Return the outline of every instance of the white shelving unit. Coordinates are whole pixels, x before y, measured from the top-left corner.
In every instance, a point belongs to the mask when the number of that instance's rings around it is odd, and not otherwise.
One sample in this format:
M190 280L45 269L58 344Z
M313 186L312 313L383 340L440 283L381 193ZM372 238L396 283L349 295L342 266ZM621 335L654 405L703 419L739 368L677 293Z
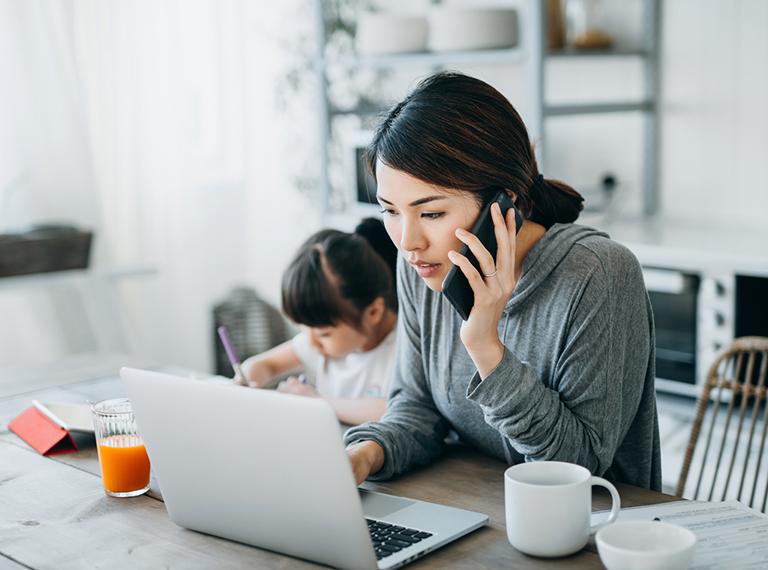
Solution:
M429 52L419 53L410 53L376 56L366 56L340 59L338 63L363 67L381 67L388 68L403 65L420 65L428 67L442 67L449 64L460 64L464 63L485 64L517 62L523 59L524 55L521 48L507 48L505 49L495 49L433 53Z
M350 68L395 69L410 67L422 74L454 66L519 63L525 61L529 50L526 46L526 34L521 34L521 42L516 46L511 48L445 52L431 52L409 53L375 56L345 57L337 59L332 63L346 66ZM324 6L325 0L315 1L318 40L316 52L315 71L318 92L321 103L318 119L321 142L320 158L322 205L325 222L334 225L338 218L338 212L333 212L331 206L331 188L328 169L330 156L329 147L331 143L332 121L336 116L346 114L373 115L382 111L394 101L386 102L379 106L364 105L350 111L335 108L329 98L326 72L330 62L326 60L325 51L328 30L325 19ZM537 2L540 0L525 0L529 2ZM355 215L360 213L358 208Z
M344 65L349 68L400 69L410 65L422 73L452 66L483 64L527 64L527 90L533 104L528 126L532 139L545 141L537 149L537 158L542 169L547 160L547 151L544 133L546 120L558 117L633 112L642 112L645 118L644 160L643 167L643 213L649 216L657 211L658 131L657 106L659 77L658 68L659 0L644 0L644 45L638 49L570 50L549 51L546 46L546 17L544 0L523 0L519 5L520 42L515 48L433 53L428 52L362 57L346 57L330 62L326 60L325 50L328 32L324 8L326 0L316 0L317 44L315 67L317 87L321 103L318 118L321 140L320 157L322 207L326 224L337 217L331 206L331 186L329 174L330 146L332 142L332 121L339 115L346 114L373 115L386 107L366 104L352 110L335 108L330 101L327 68L331 63ZM644 63L644 93L641 100L565 105L546 104L546 63L554 59L581 60L586 58L640 58Z
M650 216L658 212L658 178L659 146L658 125L659 71L660 5L659 0L643 0L643 45L637 49L624 49L576 50L572 49L548 50L547 43L545 1L533 0L528 15L530 29L538 31L537 37L532 43L530 73L529 77L533 90L533 100L539 103L532 123L529 127L535 140L540 140L544 143L536 149L540 168L544 169L547 162L547 138L544 134L547 120L551 118L584 115L598 115L614 113L641 112L644 118L643 165L643 215ZM644 91L641 100L569 104L547 104L546 67L548 62L557 59L576 61L597 58L607 59L628 58L637 58L643 61Z

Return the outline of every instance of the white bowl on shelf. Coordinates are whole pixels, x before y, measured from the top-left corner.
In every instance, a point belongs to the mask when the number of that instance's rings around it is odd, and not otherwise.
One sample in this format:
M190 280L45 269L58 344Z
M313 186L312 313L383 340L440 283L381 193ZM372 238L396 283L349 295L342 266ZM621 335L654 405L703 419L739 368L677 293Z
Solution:
M658 521L619 521L600 529L596 535L597 548L601 560L608 570L679 570L688 568L693 556L697 539L693 532L681 526Z
M429 32L428 47L433 52L509 48L516 46L519 39L517 10L513 8L471 8L449 5L433 6L428 13Z
M428 28L426 19L422 16L389 12L364 12L358 17L356 33L356 45L357 53L364 56L419 52L425 51L427 47Z

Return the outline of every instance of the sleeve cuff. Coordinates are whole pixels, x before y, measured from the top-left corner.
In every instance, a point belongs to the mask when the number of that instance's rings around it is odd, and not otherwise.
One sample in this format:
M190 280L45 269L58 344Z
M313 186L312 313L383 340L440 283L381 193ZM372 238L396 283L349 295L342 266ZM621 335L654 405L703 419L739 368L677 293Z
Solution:
M466 395L467 399L480 405L486 416L514 416L530 409L542 396L541 392L545 389L542 383L530 371L528 365L517 358L505 347L502 359L498 366L483 380L476 371L468 385Z
M345 447L365 441L373 441L381 445L384 451L384 462L380 470L374 474L369 476L366 480L376 481L387 480L394 476L396 469L394 463L391 459L393 455L391 452L392 447L384 430L380 429L378 423L368 423L353 427L346 431L344 435L344 441Z

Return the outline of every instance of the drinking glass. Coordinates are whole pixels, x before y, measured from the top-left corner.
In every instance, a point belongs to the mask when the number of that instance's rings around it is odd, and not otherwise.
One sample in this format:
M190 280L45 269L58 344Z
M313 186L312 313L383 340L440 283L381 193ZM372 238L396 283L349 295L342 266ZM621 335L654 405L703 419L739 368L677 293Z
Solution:
M127 397L102 401L91 405L99 460L105 493L114 497L132 497L148 492L150 477L150 462L141 437L138 433L131 404Z

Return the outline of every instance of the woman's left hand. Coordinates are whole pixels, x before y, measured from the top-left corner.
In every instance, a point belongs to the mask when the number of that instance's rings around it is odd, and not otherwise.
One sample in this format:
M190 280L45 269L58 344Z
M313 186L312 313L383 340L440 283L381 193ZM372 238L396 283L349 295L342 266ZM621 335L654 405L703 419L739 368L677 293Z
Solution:
M281 382L276 389L280 392L310 397L319 397L319 394L313 386L309 384L303 383L296 377L290 377L286 380Z
M463 271L474 293L474 304L467 320L461 326L460 337L483 379L500 363L503 356L504 347L499 338L498 325L504 308L516 285L515 267L516 251L516 225L514 208L509 208L505 222L497 202L491 206L491 213L497 245L496 261L475 235L468 231L461 229L456 230L456 236L467 245L480 264L481 272L476 269L466 257L454 251L449 252L449 259Z

